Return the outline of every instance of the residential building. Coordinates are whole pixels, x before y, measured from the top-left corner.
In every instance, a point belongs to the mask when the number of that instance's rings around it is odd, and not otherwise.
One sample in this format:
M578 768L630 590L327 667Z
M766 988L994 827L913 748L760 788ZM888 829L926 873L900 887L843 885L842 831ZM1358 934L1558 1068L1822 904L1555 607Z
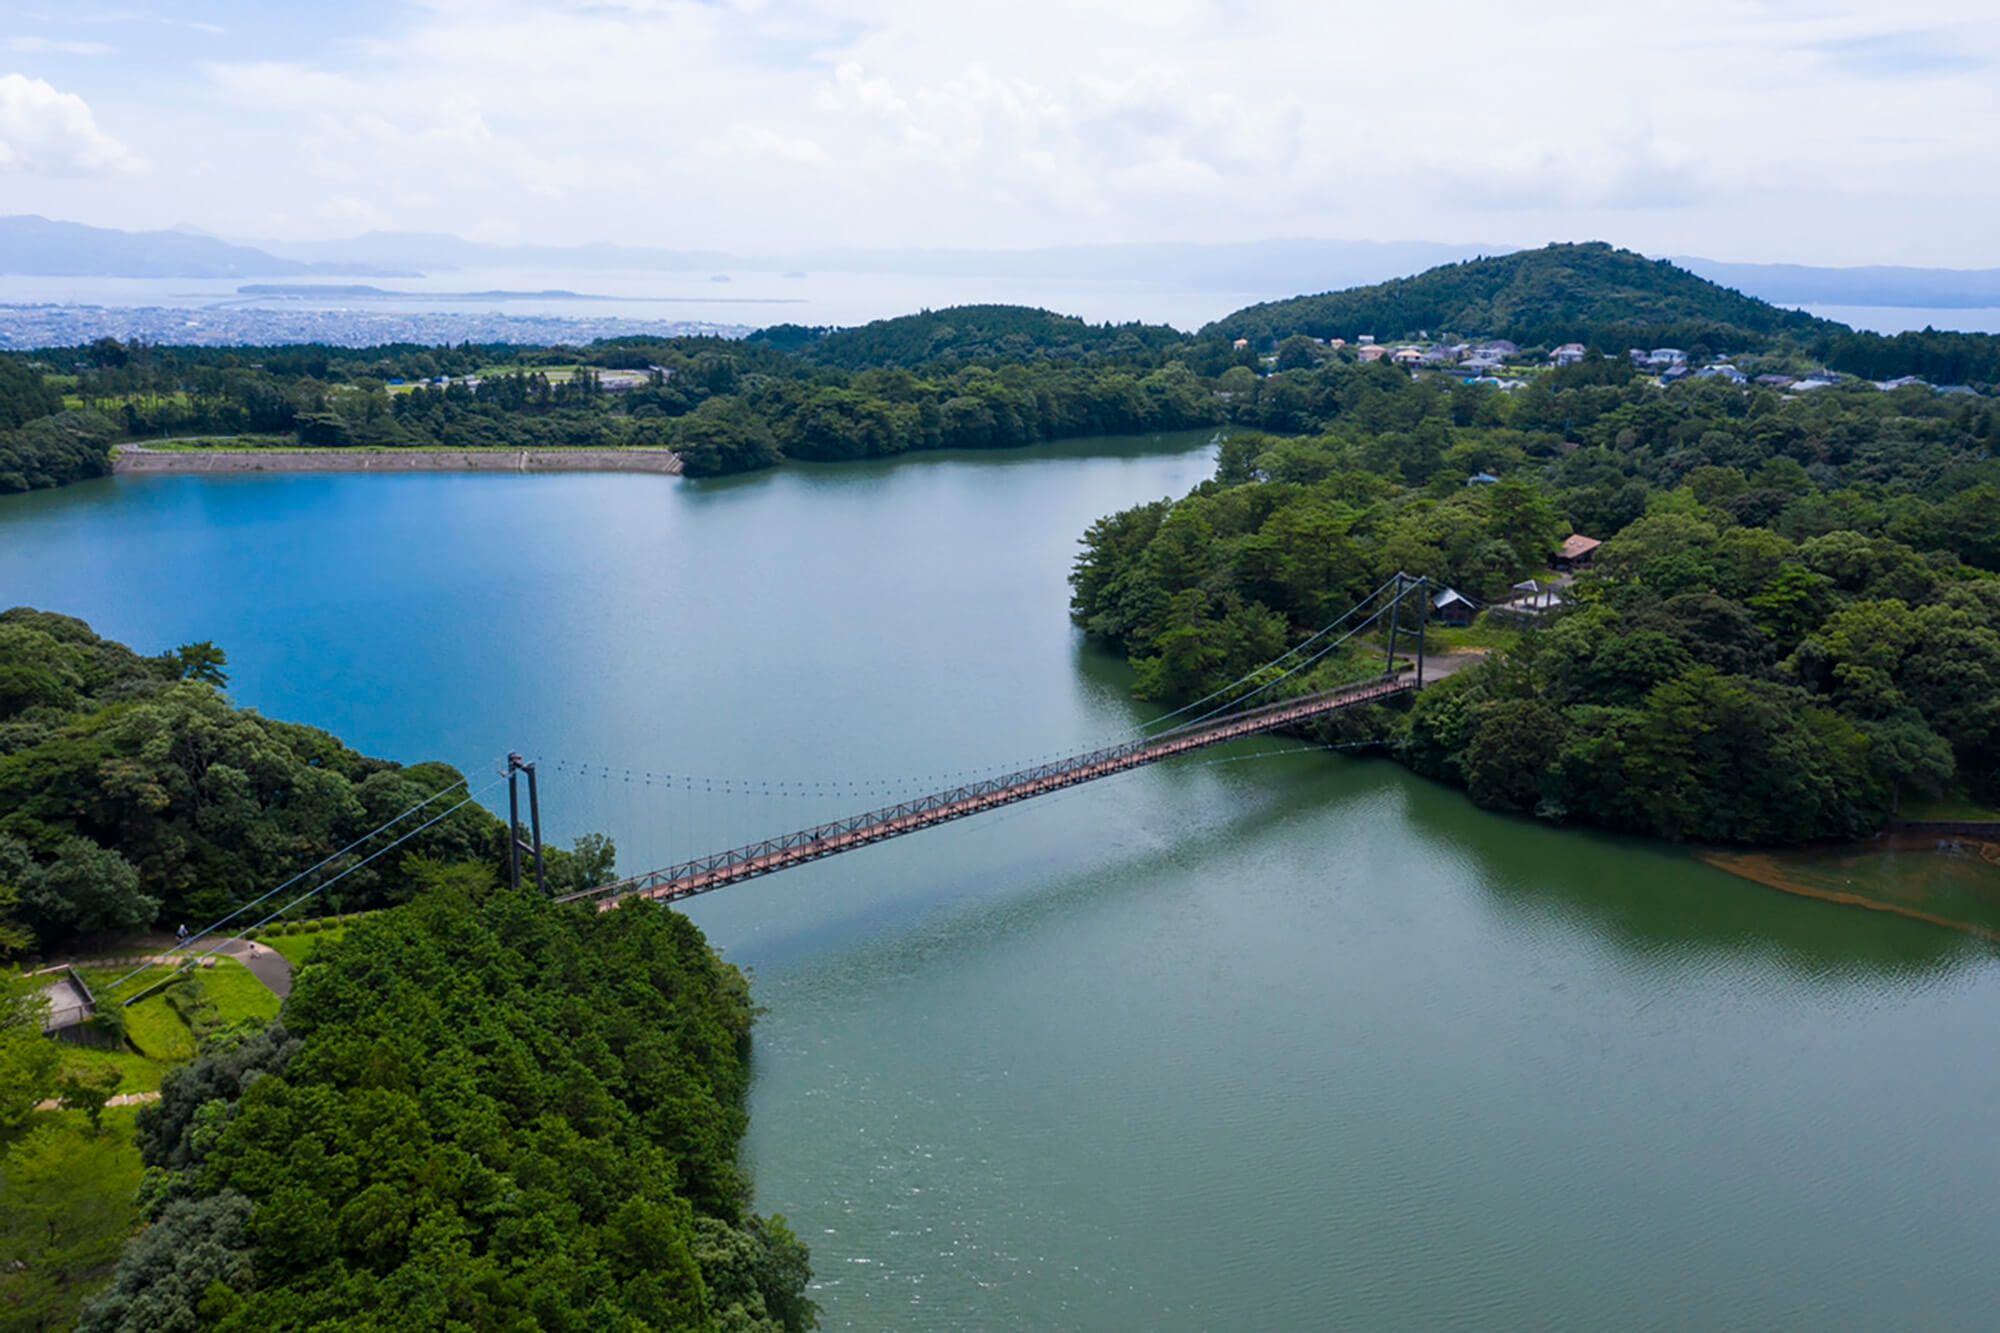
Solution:
M1452 588L1446 587L1433 599L1433 612L1438 620L1447 626L1462 627L1471 624L1478 612L1478 607L1469 599Z
M1554 567L1559 571L1572 572L1589 567L1593 563L1596 550L1602 545L1602 541L1574 532L1562 542L1553 559Z
M1550 353L1549 360L1558 367L1578 364L1586 358L1586 350L1582 344L1572 342L1556 348Z

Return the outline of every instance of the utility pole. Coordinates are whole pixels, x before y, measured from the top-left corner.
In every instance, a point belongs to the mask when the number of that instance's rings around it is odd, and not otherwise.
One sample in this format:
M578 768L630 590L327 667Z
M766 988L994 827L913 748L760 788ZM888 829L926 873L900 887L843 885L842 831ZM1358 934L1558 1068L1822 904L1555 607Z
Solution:
M518 889L521 884L521 852L526 851L532 854L538 891L546 894L545 862L539 813L538 786L535 764L524 760L520 753L509 753L507 775L509 790L509 879L511 888ZM521 773L527 774L531 842L524 843L520 837L519 800L518 780Z

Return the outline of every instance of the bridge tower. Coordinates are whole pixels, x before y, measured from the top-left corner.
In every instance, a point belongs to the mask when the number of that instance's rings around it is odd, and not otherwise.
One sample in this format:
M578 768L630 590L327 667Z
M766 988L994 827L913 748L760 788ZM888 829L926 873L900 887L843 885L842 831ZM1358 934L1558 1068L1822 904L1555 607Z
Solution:
M545 862L540 821L536 765L524 759L519 753L510 753L507 758L507 777L509 792L509 859L510 887L517 889L521 886L521 854L525 851L532 855L538 891L546 894ZM524 843L520 836L519 775L523 773L527 774L531 842Z
M1414 594L1417 600L1415 632L1417 640L1416 680L1418 687L1423 686L1426 628L1430 606L1427 576L1413 577L1399 571L1393 578L1385 656L1385 675L1394 676L1396 669L1396 652L1402 632L1402 609L1404 600Z

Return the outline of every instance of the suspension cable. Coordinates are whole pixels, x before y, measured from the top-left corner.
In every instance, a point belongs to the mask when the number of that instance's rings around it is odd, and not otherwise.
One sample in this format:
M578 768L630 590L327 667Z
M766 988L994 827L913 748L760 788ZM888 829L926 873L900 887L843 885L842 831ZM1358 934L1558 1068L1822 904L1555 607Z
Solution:
M1250 670L1236 680L1213 691L1203 697L1163 715L1136 725L1133 730L1146 730L1202 705L1253 679L1260 673L1273 667L1306 648L1342 624L1352 615L1371 604L1386 590L1398 581L1392 577L1332 622L1283 654Z
M184 972L201 958L213 955L249 931L258 929L281 916L295 906L313 897L397 847L415 837L476 800L506 780L503 775L475 791L470 792L456 803L329 878L283 906L240 931L234 933L213 948L184 956L182 961L174 970L175 974ZM203 932L202 937L210 936L225 922L269 898L342 854L337 852L308 870L294 876L284 884L238 909ZM109 991L130 978L160 965L151 961L103 989ZM424 801L415 809L428 804L439 796L465 783L462 778L459 783L452 784ZM126 1001L128 1007L137 1000ZM155 987L149 987L143 995Z

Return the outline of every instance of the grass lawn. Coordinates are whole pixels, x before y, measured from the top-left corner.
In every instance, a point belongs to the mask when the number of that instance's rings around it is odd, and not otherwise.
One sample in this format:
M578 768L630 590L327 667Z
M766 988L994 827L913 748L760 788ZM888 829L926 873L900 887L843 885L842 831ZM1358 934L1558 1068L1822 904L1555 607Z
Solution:
M264 936L260 941L279 952L297 969L310 961L317 949L343 937L346 931L346 926L333 926L313 933Z
M502 376L512 373L539 373L547 377L551 383L564 382L575 377L578 372L587 368L579 364L572 364L552 366L517 365L497 365L482 367L473 372L473 376L481 379ZM587 367L593 370L603 370L599 367Z
M1454 651L1475 648L1498 650L1510 649L1518 644L1522 631L1516 628L1495 626L1484 613L1471 626L1456 628L1433 624L1425 628L1425 645L1427 651ZM1414 642L1409 647L1414 652Z
M1904 800L1897 817L1914 820L1960 820L1965 821L2000 820L2000 809L1980 803L1961 792L1952 792L1936 798L1915 797Z
M223 1023L228 1024L247 1019L267 1020L277 1015L282 1001L240 963L231 958L220 958L213 969L198 969L194 975L207 999L220 1012Z
M162 993L156 993L137 1004L122 1009L127 1039L142 1057L165 1064L181 1063L196 1057L196 1040ZM167 978L171 970L163 966L134 977L116 991L107 992L107 986L133 969L122 967L103 969L87 967L77 968L103 1007L118 1005Z
M122 1094L157 1091L169 1064L143 1056L128 1050L100 1050L79 1046L64 1046L64 1057L69 1063L87 1067L112 1067L119 1071L121 1077L115 1093Z
M276 448L299 447L295 436L288 434L246 434L230 436L200 436L151 439L136 437L127 442L155 452L198 452L210 449Z
M195 1037L168 1002L164 993L155 994L124 1010L127 1040L143 1055L159 1062L180 1063L194 1059L197 1053Z
M123 1010L127 1040L141 1059L166 1066L193 1060L198 1053L195 1035L169 1001L169 991L197 985L206 1002L215 1008L221 1025L248 1019L267 1020L277 1014L281 1001L237 960L219 957L212 968L196 968L191 975ZM119 1003L167 979L171 970L163 966L134 978L118 991L102 997L105 1004ZM79 969L96 994L130 969Z

